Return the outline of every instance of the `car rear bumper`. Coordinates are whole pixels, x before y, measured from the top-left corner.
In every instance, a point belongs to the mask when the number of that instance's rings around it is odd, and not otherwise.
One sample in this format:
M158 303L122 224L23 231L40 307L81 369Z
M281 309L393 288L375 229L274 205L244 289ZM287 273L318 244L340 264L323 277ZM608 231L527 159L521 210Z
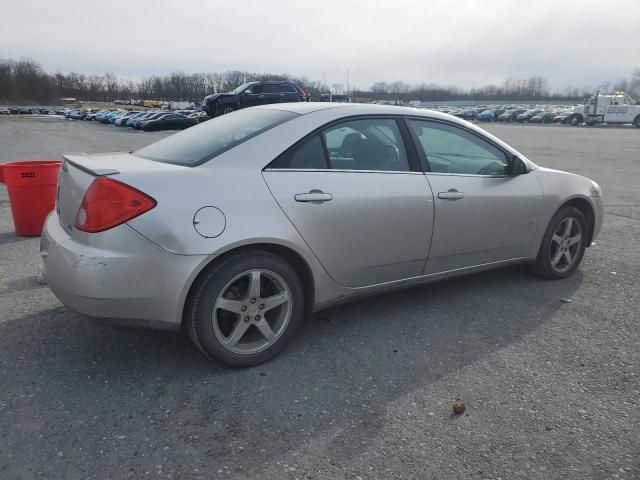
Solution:
M205 257L198 255L177 255L169 253L152 243L125 224L95 235L103 237L92 246L74 240L60 225L57 214L53 212L46 221L41 242L41 250L47 283L59 300L72 310L88 316L112 320L120 324L143 325L155 328L177 330L180 326L185 293Z

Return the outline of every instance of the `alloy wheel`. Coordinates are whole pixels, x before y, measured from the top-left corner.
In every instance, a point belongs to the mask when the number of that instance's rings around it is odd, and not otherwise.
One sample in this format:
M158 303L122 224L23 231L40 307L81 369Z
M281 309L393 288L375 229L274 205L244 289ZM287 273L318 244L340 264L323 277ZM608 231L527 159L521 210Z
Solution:
M574 217L565 217L557 226L551 238L550 247L550 255L549 255L551 266L556 272L561 273L565 272L573 267L579 255L582 243L582 227L580 221Z
M280 275L268 270L256 269L241 273L228 282L217 297L212 312L212 325L215 336L224 348L236 354L249 355L263 351L275 343L286 329L292 314L292 298L290 288Z

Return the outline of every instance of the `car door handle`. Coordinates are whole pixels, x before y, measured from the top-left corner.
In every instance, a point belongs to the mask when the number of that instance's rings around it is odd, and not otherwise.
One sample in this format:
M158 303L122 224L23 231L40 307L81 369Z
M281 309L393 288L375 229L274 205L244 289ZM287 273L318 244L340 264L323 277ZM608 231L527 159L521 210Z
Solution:
M326 193L319 190L312 190L307 193L303 193L295 194L294 199L298 202L314 202L321 203L332 200L333 198L332 194Z
M449 191L445 192L439 192L438 194L438 198L442 199L453 200L459 200L465 197L464 192L460 192L454 189L450 189Z

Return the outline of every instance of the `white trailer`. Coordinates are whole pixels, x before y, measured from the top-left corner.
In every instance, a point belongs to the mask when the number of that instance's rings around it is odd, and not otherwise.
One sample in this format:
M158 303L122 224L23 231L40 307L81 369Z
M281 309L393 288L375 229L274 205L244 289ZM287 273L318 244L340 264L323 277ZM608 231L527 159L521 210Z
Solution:
M602 94L598 92L595 95L585 100L584 105L579 105L575 107L573 112L569 119L569 123L574 126L583 123L590 125L601 123L614 124L633 124L640 129L640 104L627 94L623 92L617 92L613 94Z
M162 106L163 109L170 110L182 110L186 109L195 108L195 107L193 102L183 101L168 101L170 102L165 102Z

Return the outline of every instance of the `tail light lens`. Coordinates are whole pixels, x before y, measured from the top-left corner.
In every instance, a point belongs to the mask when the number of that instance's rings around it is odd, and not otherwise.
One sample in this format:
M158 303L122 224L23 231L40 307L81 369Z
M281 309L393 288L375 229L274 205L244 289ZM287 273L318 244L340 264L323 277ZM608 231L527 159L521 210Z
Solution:
M306 100L307 96L306 92L304 90L300 89L299 94L300 94L300 98L304 101Z
M98 177L90 186L84 196L76 218L75 228L85 232L94 233L107 230L130 220L154 208L158 204L153 198L138 190L121 182L105 177Z

